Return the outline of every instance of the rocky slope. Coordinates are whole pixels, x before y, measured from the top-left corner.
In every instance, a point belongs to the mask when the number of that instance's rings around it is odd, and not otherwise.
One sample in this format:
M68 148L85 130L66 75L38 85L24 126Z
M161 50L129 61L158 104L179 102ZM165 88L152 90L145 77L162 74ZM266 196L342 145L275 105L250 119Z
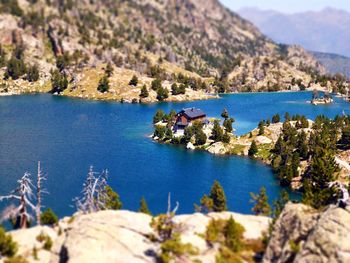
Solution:
M272 235L264 257L263 262L350 262L350 210L332 206L321 212L312 209L306 206L298 204L288 204L285 208L274 227Z
M79 215L61 220L57 228L38 227L10 232L15 241L19 244L19 254L32 262L146 262L156 262L156 257L160 252L160 244L151 239L156 234L151 225L152 217L145 214L126 211L104 211L98 213L86 215ZM181 226L181 242L189 243L199 251L196 256L184 258L182 262L190 262L195 259L205 262L215 262L215 257L218 251L218 246L211 247L205 240L201 234L205 233L207 226L211 219L229 219L231 216L246 229L244 233L244 239L252 241L261 240L263 233L267 232L270 219L266 217L260 217L226 212L221 213L214 213L207 215L199 214L175 216L173 220ZM36 239L41 234L50 237L53 243L50 250L43 249L43 244ZM33 247L37 247L37 260L33 254Z
M3 51L0 55L5 63L19 47L24 51L23 58L27 65L38 64L40 71L40 81L33 84L23 80L2 81L0 90L15 93L37 91L48 91L51 87L50 81L51 71L58 67L62 74L66 74L69 82L63 95L94 99L109 99L118 100L123 98L129 101L139 98L140 89L144 83L149 88L151 80L158 76L169 81L169 85L165 84L166 88L170 89L170 84L178 81L177 74L181 73L194 79L200 79L207 84L203 91L223 91L212 85L213 77L220 76L229 80L225 91L289 89L293 78L300 80L307 86L311 79L310 72L323 70L313 57L300 48L277 45L265 37L250 23L225 8L217 0L203 1L192 0L102 1L43 1L11 0L0 4L0 37ZM110 78L111 90L104 94L97 92L96 88L105 71L107 63L111 63L114 71ZM170 98L169 100L201 99L208 98L192 86L193 92L183 98ZM140 80L136 87L128 85L133 74L139 76ZM156 101L154 93L148 101Z
M38 227L10 232L13 238L19 245L19 254L31 262L156 262L156 257L160 252L160 244L151 239L155 234L154 229L150 226L152 218L148 215L126 211L105 211L87 215L79 215L61 220L56 228ZM317 211L301 204L288 203L273 228L262 262L349 262L350 258L349 250L350 222L350 211L333 205L322 211ZM181 242L191 244L199 252L195 255L188 255L181 258L181 262L191 262L195 260L203 262L215 262L218 251L218 246L209 244L203 236L211 219L228 219L232 217L245 228L244 239L252 244L257 244L268 230L270 219L266 217L244 215L228 212L207 214L196 214L175 216L173 220L181 226ZM37 236L51 237L52 247L44 249L43 244ZM248 260L248 254L244 254L246 261L253 262Z

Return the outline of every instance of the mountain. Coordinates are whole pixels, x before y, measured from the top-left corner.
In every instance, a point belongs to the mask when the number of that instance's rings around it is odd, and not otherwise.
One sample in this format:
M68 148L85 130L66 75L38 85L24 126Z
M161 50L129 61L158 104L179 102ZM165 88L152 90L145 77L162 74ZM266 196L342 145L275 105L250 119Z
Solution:
M311 52L316 59L323 65L324 65L328 72L332 73L333 74L339 73L344 75L350 77L350 58L343 56L335 54L316 52Z
M345 11L331 8L327 8L321 11L315 12L307 12L291 14L284 14L279 12L268 10L267 11L254 8L246 8L238 11L241 16L252 22L266 35L275 41L288 44L298 44L309 50L326 53L334 53L350 57L350 51L349 47L350 39L350 13Z
M65 95L93 99L104 99L138 101L141 88L144 84L149 91L147 102L156 101L159 97L158 91L166 92L156 87L150 90L151 82L156 78L161 79L165 89L170 90L170 86L175 83L187 85L186 94L183 99L206 98L200 91L226 91L284 89L288 89L293 78L301 79L306 85L312 81L311 73L322 72L322 68L311 55L299 47L278 45L264 36L255 26L221 5L218 0L133 0L129 1L59 0L8 0L0 2L0 32L2 75L5 79L0 84L0 89L6 92L12 91L16 93L38 91L51 91ZM129 81L134 75L139 78L134 85L129 85ZM33 65L39 66L39 81L35 82L37 73ZM214 77L220 77L220 81L213 83ZM182 97L170 96L167 100L175 99ZM99 85L101 93L97 91ZM229 81L223 84L222 80Z

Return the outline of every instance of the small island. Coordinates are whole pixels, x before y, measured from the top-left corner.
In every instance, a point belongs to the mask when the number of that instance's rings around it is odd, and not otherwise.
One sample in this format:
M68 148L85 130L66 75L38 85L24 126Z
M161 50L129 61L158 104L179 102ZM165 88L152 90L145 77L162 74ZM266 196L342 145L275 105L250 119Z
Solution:
M325 95L321 97L320 98L319 93L317 90L313 90L312 97L312 99L310 103L314 105L320 105L329 104L333 103L333 99L329 92L327 91L323 94Z
M270 119L260 121L258 127L244 135L238 136L234 134L234 130L232 126L235 121L225 108L222 113L220 119L208 117L203 110L195 108L188 108L177 112L173 110L168 114L158 110L153 121L155 128L152 138L158 142L176 145L182 145L190 150L204 150L216 155L233 155L246 156L260 161L272 167L281 185L296 190L304 192L315 191L328 191L328 181L348 185L350 169L349 163L350 159L350 118L346 116L338 116L334 119L330 119L324 116L318 116L315 121L309 120L304 116L300 115L291 116L286 112L283 123L279 114L275 115ZM320 187L315 187L308 185L318 179L309 177L313 174L324 173L323 167L327 167L327 183Z

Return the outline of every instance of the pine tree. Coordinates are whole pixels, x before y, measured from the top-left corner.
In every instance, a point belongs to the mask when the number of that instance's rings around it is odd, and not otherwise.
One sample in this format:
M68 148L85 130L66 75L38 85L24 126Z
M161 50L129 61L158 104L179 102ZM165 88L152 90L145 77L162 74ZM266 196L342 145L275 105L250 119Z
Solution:
M227 209L226 198L224 190L218 181L215 181L211 189L209 197L213 200L213 211L215 212L219 212L226 211Z
M34 82L38 80L39 78L39 70L37 65L35 64L33 65L29 67L28 66L27 73L27 80L30 82Z
M248 152L248 155L252 157L253 157L258 153L258 149L257 145L255 141L254 140L251 144L250 148Z
M275 124L280 122L280 115L279 114L275 114L272 118L272 123L274 123Z
M160 87L157 91L157 100L162 101L163 101L169 97L169 92L167 88Z
M58 70L56 70L52 72L51 77L51 82L52 88L50 92L59 94L65 90L68 86L68 82L67 78L65 74L61 74Z
M221 116L221 117L225 119L229 118L229 114L226 108L225 108L222 113Z
M235 120L232 118L226 118L223 123L223 125L225 129L228 133L231 133L233 130L232 124L233 124Z
M265 187L263 187L260 189L260 193L257 195L253 194L255 193L250 193L252 199L251 201L255 203L254 208L253 206L252 210L256 215L262 215L266 216L270 215L271 211L270 205L268 203L268 196L267 196Z
M211 134L212 139L216 142L221 141L223 137L223 131L220 125L218 120L216 120L215 119L214 124L212 131L212 136Z
M259 121L258 129L259 127L259 131L258 135L261 136L259 135L264 135L265 132L264 123L262 120L260 123Z
M152 214L149 209L145 199L146 198L142 197L140 203L140 205L139 212L144 213L149 215L153 215Z
M146 85L143 85L142 89L141 87L140 98L147 98L149 95L149 91L147 89Z
M203 131L204 130L200 129L195 133L195 137L196 145L203 145L205 144L207 140L207 136L206 135Z
M120 199L119 194L112 189L112 187L108 186L105 187L106 193L106 198L102 201L106 204L105 205L104 209L109 210L118 210L122 208L122 203Z
M7 62L7 66L4 78L7 79L10 77L14 80L16 80L26 73L26 67L24 63L23 59L12 56L10 60Z
M176 83L173 83L171 87L171 91L172 95L178 95L179 93L179 89Z
M154 117L153 118L153 124L155 124L163 120L165 116L165 112L164 111L160 109L159 111L158 109Z
M130 79L129 85L133 86L137 86L138 84L138 77L135 75L134 74L131 80Z
M321 147L317 147L313 156L312 157L310 166L309 177L305 179L304 186L304 191L302 201L318 209L336 201L337 197L336 191L334 187L330 187L329 184L330 182L334 181L334 177L335 173L339 171L339 167L335 161L333 153L329 150Z
M226 130L222 138L222 142L225 143L230 143L231 138L227 132Z
M109 88L109 83L108 76L106 75L104 76L100 79L100 80L98 84L97 90L102 93L108 92Z

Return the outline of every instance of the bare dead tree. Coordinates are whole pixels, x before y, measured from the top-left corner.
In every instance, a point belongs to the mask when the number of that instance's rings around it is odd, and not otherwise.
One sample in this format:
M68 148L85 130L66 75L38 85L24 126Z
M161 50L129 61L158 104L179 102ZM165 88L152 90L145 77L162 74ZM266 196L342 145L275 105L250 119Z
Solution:
M36 212L36 216L37 224L40 225L41 225L41 217L42 199L42 194L48 194L48 192L44 189L42 187L42 182L48 179L46 177L45 175L41 169L41 164L39 160L38 162L37 175L36 200L37 198Z
M108 172L107 170L100 172L102 173L97 173L93 171L93 167L91 166L86 179L83 185L82 196L81 198L76 198L74 199L77 210L85 213L89 213L96 212L102 210L106 208L107 194L106 189L108 176Z
M32 215L29 213L29 209L35 211L36 207L32 204L31 200L33 196L33 192L32 189L33 185L30 176L31 176L27 171L20 180L17 181L19 185L18 188L13 191L10 195L4 196L0 196L0 201L7 200L19 200L19 207L9 207L4 215L4 219L19 218L19 228L28 228L28 221L32 219Z

